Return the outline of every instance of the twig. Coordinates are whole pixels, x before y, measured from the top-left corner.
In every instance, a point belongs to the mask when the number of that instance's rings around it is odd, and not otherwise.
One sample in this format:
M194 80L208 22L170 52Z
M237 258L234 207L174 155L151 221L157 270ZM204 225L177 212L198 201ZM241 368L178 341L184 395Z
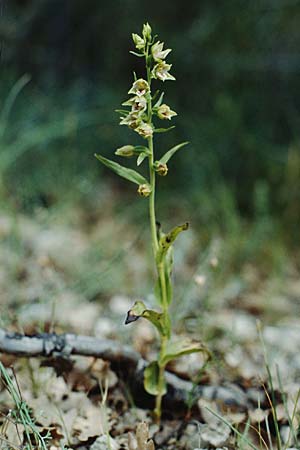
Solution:
M112 340L104 339L81 335L69 334L43 333L30 336L4 330L0 328L0 353L11 354L22 357L60 357L67 358L74 355L90 356L110 361L112 365L127 373L134 381L135 387L143 391L143 371L147 364L140 354L127 345L123 345ZM227 386L208 386L200 385L195 388L193 383L182 379L170 372L165 373L168 389L168 393L166 397L166 403L182 403L187 404L188 398L193 389L194 395L194 400L201 398L209 400L219 400L228 406L236 406L243 409L249 406L249 402L245 393L241 390L233 389Z

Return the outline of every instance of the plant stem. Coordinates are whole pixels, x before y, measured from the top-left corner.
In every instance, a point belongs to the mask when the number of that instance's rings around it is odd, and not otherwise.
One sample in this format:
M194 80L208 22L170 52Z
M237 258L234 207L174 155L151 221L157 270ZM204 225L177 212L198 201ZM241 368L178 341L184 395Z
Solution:
M160 285L160 290L161 294L160 303L164 314L168 315L167 286L166 288L165 270L164 261L157 262L157 253L159 246L156 227L155 196L156 175L153 164L154 162L154 155L153 136L148 137L149 159L148 157L149 165L149 179L151 188L151 192L149 198L149 211L151 232L153 253ZM161 407L164 388L164 379L165 365L159 364L158 383L158 392L156 399L154 414L157 423L160 423L161 413ZM149 46L148 44L145 54L147 73L147 80L150 88L150 92L147 100L148 118L148 124L152 126L152 107L151 84L151 64L149 60ZM160 335L160 361L164 357L168 337Z
M156 397L155 408L154 413L156 422L159 424L160 423L161 415L161 410L162 400L164 388L164 379L165 365L159 364L158 383L158 392L159 392ZM162 358L165 352L165 348L168 340L165 336L161 336L161 341L160 358Z
M149 170L150 180L151 192L149 198L149 209L150 221L152 241L152 245L153 249L154 259L156 259L156 254L158 247L158 242L156 230L156 225L155 202L155 172L153 168L153 162L154 158L153 149L153 138L152 136L148 138L148 144L150 153L149 158Z

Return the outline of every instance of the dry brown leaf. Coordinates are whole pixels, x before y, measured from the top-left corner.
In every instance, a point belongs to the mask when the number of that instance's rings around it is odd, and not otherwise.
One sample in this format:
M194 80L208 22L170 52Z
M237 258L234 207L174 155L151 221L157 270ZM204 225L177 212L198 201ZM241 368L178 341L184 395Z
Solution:
M110 436L105 434L97 438L92 445L91 444L90 450L108 450L106 449L114 450L118 450L119 448L119 446L115 439L114 439Z
M128 444L129 450L154 450L155 448L154 443L152 439L149 439L149 428L147 423L146 422L142 422L137 425L135 435L132 433L128 433Z
M72 434L77 437L80 441L84 441L92 437L98 437L104 433L103 415L100 408L90 404L88 408L85 408L84 413L82 410L80 415L75 418L72 428L73 430Z

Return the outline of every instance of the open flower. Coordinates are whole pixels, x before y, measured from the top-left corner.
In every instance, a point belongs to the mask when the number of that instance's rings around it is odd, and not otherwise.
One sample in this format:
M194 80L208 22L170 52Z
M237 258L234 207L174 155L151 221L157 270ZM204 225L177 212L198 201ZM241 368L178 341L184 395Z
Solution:
M130 112L127 116L121 117L120 125L126 125L133 129L135 129L138 127L141 120L137 112Z
M177 115L177 113L175 111L171 110L169 106L165 104L160 105L157 111L157 114L160 119L166 119L171 120L172 117Z
M155 65L152 71L152 75L153 77L162 81L171 80L175 80L175 77L170 74L169 71L173 65L165 63L164 61L160 61L159 63Z
M162 43L158 41L152 46L151 50L153 58L156 62L158 62L165 59L167 56L171 51L171 49L167 49L163 50L164 43L162 41Z
M133 112L138 112L140 113L145 111L147 107L147 101L145 97L143 96L135 96L123 103L121 104L124 106L131 106Z
M128 92L128 94L132 94L141 97L139 96L143 96L147 93L148 93L150 89L149 85L147 81L141 78L134 82L131 88Z
M148 138L152 136L153 134L153 128L148 123L142 122L141 122L137 128L135 130L138 134L145 138Z

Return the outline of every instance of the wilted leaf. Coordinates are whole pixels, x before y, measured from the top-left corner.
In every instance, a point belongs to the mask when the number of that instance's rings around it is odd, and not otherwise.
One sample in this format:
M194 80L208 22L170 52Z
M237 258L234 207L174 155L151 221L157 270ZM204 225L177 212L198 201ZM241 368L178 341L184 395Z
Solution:
M89 447L90 449L91 450L118 450L119 446L115 439L114 439L110 436L108 434L104 434L96 439L93 444Z
M159 368L158 364L156 361L152 361L147 367L144 371L144 385L145 389L148 393L152 395L156 395L160 393L158 388ZM161 393L164 394L166 393L166 384L164 381L164 386L162 391Z
M99 436L103 434L105 430L104 431L103 415L100 408L91 404L87 407L83 409L85 410L80 411L80 415L75 418L73 425L73 433L80 441L85 441L91 437Z
M141 422L143 423L138 424L135 435L132 433L128 433L128 446L129 450L153 450L155 449L153 440L149 438L149 430L148 426L145 422Z
M142 175L135 171L129 168L124 167L117 163L101 156L102 155L96 154L95 153L95 157L106 166L112 170L120 176L134 183L139 185L148 184L148 182Z
M159 248L157 256L157 261L161 261L163 257L171 246L179 234L183 231L187 230L189 226L189 222L187 222L183 224L175 227L168 233L161 236L159 240Z
M138 300L128 312L126 317L125 324L128 324L135 321L141 317L146 319L150 321L157 329L159 333L163 336L168 336L169 338L170 332L170 324L166 315L153 310L147 309L145 304Z

